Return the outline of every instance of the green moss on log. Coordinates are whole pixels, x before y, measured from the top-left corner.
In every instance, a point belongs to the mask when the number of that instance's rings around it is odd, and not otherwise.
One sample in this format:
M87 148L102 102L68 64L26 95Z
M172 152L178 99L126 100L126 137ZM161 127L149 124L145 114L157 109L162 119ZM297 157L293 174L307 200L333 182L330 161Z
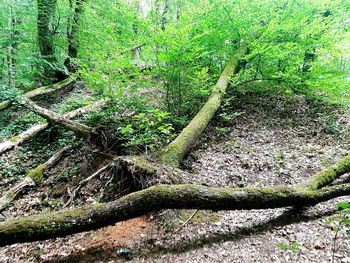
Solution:
M76 78L71 76L61 81L51 85L45 86L40 87L33 90L23 95L26 96L24 97L31 98L36 97L36 96L45 94L50 93L57 90L64 88L72 84L73 84L76 79Z
M7 100L0 103L0 111L5 109L9 107L12 103L10 100Z
M328 185L338 178L342 175L350 172L350 156L348 156L329 168L319 172L314 177L308 187L312 190L316 190Z
M59 89L67 87L67 86L73 84L76 79L77 78L70 76L72 77L70 77L59 82L48 86L45 86L37 88L24 94L24 97L28 98L32 98L37 96L40 95L52 92ZM12 105L12 101L11 100L7 100L0 103L0 111L5 109L11 106Z
M243 44L235 55L231 58L220 77L211 95L208 100L186 128L184 128L177 138L164 149L160 154L161 162L172 166L178 166L186 155L195 144L220 106L228 85L230 77L236 72L238 71L240 59L246 54L247 50L246 46Z
M132 157L132 158L135 163L135 168L136 168L146 175L148 176L151 175L155 175L157 172L158 168L152 163L141 157L135 156Z
M292 206L313 205L333 198L350 194L350 184L344 184L330 187L326 187L316 191L306 190L297 190L293 188L261 188L223 189L207 187L199 185L157 185L144 190L132 193L110 203L91 205L65 210L0 222L0 246L21 242L34 241L64 236L75 233L91 230L143 215L147 213L164 209L189 209L212 210L216 211L221 210L233 210L268 209Z
M41 183L44 179L44 173L47 169L47 165L43 164L42 164L37 167L31 170L27 175L29 177L36 183Z
M18 135L16 136L14 136L9 139L9 141L13 142L11 143L16 143L20 138L20 136Z

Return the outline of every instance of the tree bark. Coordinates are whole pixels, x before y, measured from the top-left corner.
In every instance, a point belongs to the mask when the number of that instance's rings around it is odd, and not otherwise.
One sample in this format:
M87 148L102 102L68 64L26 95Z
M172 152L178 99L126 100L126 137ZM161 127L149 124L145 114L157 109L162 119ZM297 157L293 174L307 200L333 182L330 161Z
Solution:
M35 136L42 131L50 127L50 124L47 122L44 123L36 125L24 132L18 135L12 137L8 140L2 143L0 143L0 155L22 144ZM106 106L108 102L107 100L101 100L92 104L72 111L68 113L64 114L64 117L69 119L73 119L79 116L98 109L102 108Z
M76 79L75 77L70 77L66 79L54 84L37 88L24 94L23 96L27 98L33 98L37 96L42 95L48 94L59 90L71 87L75 83ZM0 111L6 109L11 106L12 102L11 100L7 100L0 103Z
M164 31L165 31L167 22L167 15L169 8L170 4L170 0L165 0L164 6L161 18L161 30Z
M15 35L14 28L16 24L16 20L13 13L13 9L11 3L8 8L8 18L9 38L9 44L7 48L7 69L8 75L7 73L8 79L8 84L9 88L15 88L16 84L15 85L14 58L14 54L15 46L13 42L15 41Z
M49 110L39 106L32 101L28 99L24 99L26 100L20 100L17 102L31 111L37 114L51 122L55 123L73 132L78 136L83 138L87 140L90 140L93 133L94 133L93 128L73 121L68 118L64 117L64 116Z
M69 20L67 28L68 50L68 57L65 62L65 64L69 70L69 71L74 72L77 70L77 66L74 60L78 57L79 40L79 36L78 35L80 23L80 19L84 11L84 5L86 1L87 0L76 0L74 5L72 0L69 1L70 5L70 10L74 10L73 15Z
M83 138L89 143L90 143L95 147L99 149L104 149L107 147L109 138L104 132L103 128L98 127L96 128L90 127L86 125L75 122L65 116L49 110L39 106L29 99L19 100L18 103L33 112L46 119L50 122L54 123L71 131L79 137Z
M350 194L350 183L334 186L326 187L341 175L350 172L350 157L347 157L332 167L316 174L311 181L303 185L280 188L255 188L223 189L207 187L199 185L158 185L132 193L112 202L92 205L11 220L0 223L0 245L6 245L21 242L34 241L63 236L84 231L91 230L136 217L162 209L208 209L212 210L259 209L277 208L281 207L313 205L336 197ZM138 185L134 188L143 188L142 181L148 183L148 177L163 176L171 183L184 176L176 167L188 152L202 133L220 105L224 93L228 85L229 78L238 68L239 60L246 52L246 48L242 46L239 51L231 60L225 69L208 101L185 129L162 153L161 159L164 164L156 164L139 157L121 157L117 159L121 172L126 171L125 175L137 176ZM41 116L52 117L47 112ZM38 108L32 105L34 110Z
M39 47L42 58L46 61L44 65L44 74L46 78L53 79L57 79L59 70L57 70L58 62L55 56L55 46L54 42L55 32L55 16L56 12L57 0L37 0L37 7L38 11L37 16L38 40Z
M218 211L219 210L236 210L269 209L293 206L297 205L299 206L312 205L334 198L350 194L350 184L328 187L316 191L304 190L296 190L292 188L264 188L224 189L207 187L199 185L157 185L144 190L132 193L110 203L102 203L65 210L32 216L25 217L0 223L0 246L23 242L35 241L64 236L75 233L91 230L140 216L155 211L163 209L201 209Z
M10 188L7 192L4 193L0 199L0 212L4 210L10 203L14 201L19 194L26 188L29 186L34 186L41 183L44 179L44 172L51 168L60 160L64 153L73 147L69 145L56 152L48 161L40 165L28 172L25 178L14 186Z
M130 194L110 203L103 203L50 213L38 216L33 216L7 221L0 225L0 240L6 240L1 245L59 237L94 229L163 209L183 209L228 210L269 209L284 207L313 205L334 198L350 194L350 183L322 188L320 183L317 190L314 186L316 182L323 182L323 186L331 184L336 179L350 171L350 157L346 157L328 169L321 171L311 178L311 183L289 187L231 188L222 189L189 184L173 185L163 185L159 184ZM161 182L172 183L182 181L184 173L176 168L151 162L140 157L117 157L114 161L119 168L118 171L138 184L133 187L137 189ZM337 171L337 175L330 179L329 175L330 171ZM104 169L112 164L109 164L101 169Z
M178 166L182 160L188 153L195 144L204 131L221 104L224 95L229 83L230 77L239 70L239 65L240 59L247 53L247 47L243 43L237 52L228 63L214 88L214 90L206 103L189 124L178 136L178 137L163 150L161 152L160 156L161 162L169 165Z

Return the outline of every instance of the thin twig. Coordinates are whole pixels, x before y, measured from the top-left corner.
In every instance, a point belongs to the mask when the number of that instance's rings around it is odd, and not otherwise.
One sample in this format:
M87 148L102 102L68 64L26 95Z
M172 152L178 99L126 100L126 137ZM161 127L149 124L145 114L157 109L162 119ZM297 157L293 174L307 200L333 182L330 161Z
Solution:
M199 210L195 210L192 214L180 227L176 229L173 233L177 233L179 231L189 223L197 213Z
M93 174L87 178L80 182L80 183L77 188L73 191L69 200L65 203L64 207L66 207L70 205L73 201L74 199L77 195L80 190L90 181L101 174L102 173L106 171L113 163L111 162L105 166L101 168Z

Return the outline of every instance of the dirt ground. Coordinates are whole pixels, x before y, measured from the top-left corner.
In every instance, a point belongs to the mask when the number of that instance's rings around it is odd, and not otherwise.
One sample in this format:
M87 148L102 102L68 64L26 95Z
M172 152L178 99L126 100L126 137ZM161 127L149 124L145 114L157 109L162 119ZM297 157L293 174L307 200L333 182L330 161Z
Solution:
M192 262L333 262L350 263L350 240L342 228L335 241L335 233L330 225L324 223L337 212L336 204L350 201L350 197L342 197L308 208L299 209L293 208L266 210L240 211L197 211L165 211L120 223L103 229L52 240L8 246L0 249L0 262ZM226 103L208 129L202 141L184 163L184 169L191 173L188 182L219 187L285 186L302 182L318 171L336 162L350 153L350 121L347 113L332 106L326 106L307 99L302 95L288 96L240 91L232 102ZM17 200L6 218L12 218L22 214L23 204L45 188L27 193L28 199ZM94 202L95 198L92 194L83 201ZM349 181L349 173L340 179ZM182 224L194 214L193 218L185 225ZM34 205L27 212L33 213Z

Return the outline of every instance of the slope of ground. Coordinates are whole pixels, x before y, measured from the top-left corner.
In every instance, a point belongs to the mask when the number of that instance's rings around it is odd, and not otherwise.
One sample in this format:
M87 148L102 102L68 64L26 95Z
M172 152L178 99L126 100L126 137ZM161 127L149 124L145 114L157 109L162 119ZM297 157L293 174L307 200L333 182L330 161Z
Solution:
M122 262L126 260L133 262L331 262L334 232L325 222L335 211L335 205L340 202L349 202L349 197L342 197L304 210L284 209L253 211L234 211L222 212L200 211L183 227L178 231L174 231L191 216L192 211L163 211L152 220L152 215L132 220L99 230L48 241L13 245L0 249L0 262ZM186 169L192 172L191 183L199 183L211 186L228 187L270 186L289 185L302 181L316 172L349 154L350 149L349 138L350 125L347 114L338 109L307 100L303 95L289 96L266 93L255 93L242 91L235 94L236 99L225 104L208 130L200 145L189 157L184 165ZM337 236L335 258L336 262L350 262L350 243L343 231ZM89 197L82 197L85 201L92 202L97 199L98 193L86 192ZM97 189L102 185L97 179L86 189ZM38 195L48 189L44 187L36 191ZM64 169L63 165L70 165L64 161L57 169ZM293 244L292 249L280 249ZM18 213L20 206L11 212ZM342 179L349 180L349 174Z

